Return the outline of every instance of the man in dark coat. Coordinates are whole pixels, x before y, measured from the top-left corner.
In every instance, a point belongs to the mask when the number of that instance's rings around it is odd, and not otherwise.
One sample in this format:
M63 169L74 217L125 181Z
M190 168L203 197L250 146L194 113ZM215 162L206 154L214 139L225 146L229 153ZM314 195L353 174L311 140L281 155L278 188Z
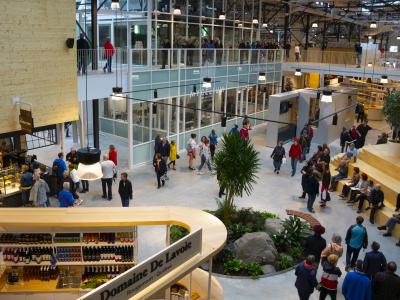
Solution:
M386 263L387 265L386 259L383 253L379 251L380 247L380 244L375 241L371 244L371 249L373 250L365 254L364 263L363 261L364 268L364 272L368 275L369 275L372 280L378 272L382 272L387 269L386 268Z
M378 272L374 278L372 285L372 300L396 300L400 299L400 277L396 274L395 274L397 267L396 263L392 261L388 263L386 272Z
M300 300L308 300L311 294L313 293L314 289L318 284L316 277L316 270L314 266L315 258L313 255L309 255L306 260L302 262L296 267L295 271L296 279L295 286L297 289Z
M132 185L131 181L128 180L128 174L124 172L122 173L121 174L121 179L119 183L119 186L118 191L121 198L122 206L125 207L129 207L129 199L130 201L133 197L133 192Z
M317 194L319 194L319 183L315 173L311 173L306 179L305 188L305 192L308 194L307 209L309 212L314 213L313 205L315 201Z
M315 258L315 262L319 265L321 254L321 252L325 249L326 245L326 241L321 235L325 233L325 229L323 226L319 225L314 225L313 229L314 233L314 234L309 236L305 239L304 248L304 256L306 257L312 254Z
M82 74L86 74L87 62L88 52L90 47L88 42L85 38L84 34L82 33L81 32L80 37L77 41L77 49L78 69L78 73L79 75L82 68Z

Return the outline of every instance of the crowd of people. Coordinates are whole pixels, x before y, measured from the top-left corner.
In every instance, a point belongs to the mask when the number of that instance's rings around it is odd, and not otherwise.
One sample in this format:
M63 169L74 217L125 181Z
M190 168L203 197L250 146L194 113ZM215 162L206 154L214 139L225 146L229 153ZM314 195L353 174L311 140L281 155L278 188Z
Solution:
M396 274L397 266L394 261L387 262L385 255L380 251L380 244L375 241L370 244L371 250L366 253L363 260L359 259L359 254L362 249L367 249L368 245L368 238L367 229L362 225L364 221L363 217L359 216L356 219L356 223L348 228L345 239L346 249L345 261L347 274L345 275L342 287L342 292L346 300L393 300L400 299L400 277ZM320 292L319 299L323 300L329 295L332 300L335 300L337 296L338 280L343 274L338 266L338 262L343 254L342 238L339 234L333 233L331 241L328 245L323 235L326 229L320 225L313 226L313 234L307 237L304 244L304 254L305 260L296 266L295 273L296 277L295 286L297 289L300 300L308 300L312 293L316 290ZM320 265L322 269L320 279L317 278L317 272Z

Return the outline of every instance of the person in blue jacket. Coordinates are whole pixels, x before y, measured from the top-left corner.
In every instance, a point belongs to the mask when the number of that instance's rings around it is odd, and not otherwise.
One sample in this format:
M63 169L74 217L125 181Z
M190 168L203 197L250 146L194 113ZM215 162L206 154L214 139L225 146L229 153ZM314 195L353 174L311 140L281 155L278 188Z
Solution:
M295 271L296 279L295 286L297 289L300 300L308 300L310 296L313 292L315 287L317 287L318 283L316 276L317 269L314 267L315 257L312 255L308 255L306 260L302 262L296 267Z
M66 163L65 163L64 159L64 155L61 151L59 154L58 152L58 158L54 160L52 167L53 174L56 176L57 180L57 195L61 190L62 192L63 187L64 177L64 173L67 169Z
M239 134L238 124L234 124L234 127L232 127L229 133L230 134Z
M357 260L355 270L347 273L342 286L342 292L346 300L371 300L372 293L371 286L371 281L368 275L363 272L363 260Z

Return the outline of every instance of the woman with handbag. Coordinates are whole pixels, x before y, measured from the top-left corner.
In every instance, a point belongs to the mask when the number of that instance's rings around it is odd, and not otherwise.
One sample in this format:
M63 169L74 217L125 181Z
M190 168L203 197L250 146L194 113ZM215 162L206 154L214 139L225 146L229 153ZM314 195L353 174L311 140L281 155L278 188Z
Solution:
M283 142L281 141L279 141L277 145L274 149L271 155L272 160L273 158L274 172L278 175L284 158L286 161L285 150L283 146Z
M153 164L155 171L157 179L158 187L157 186L158 190L160 187L165 185L165 181L167 180L167 167L165 162L162 158L160 153L156 153L155 158L154 156Z
M325 165L325 170L322 176L321 189L321 197L320 206L322 207L326 207L326 203L331 200L329 190L329 188L331 180L331 175L329 167L329 165Z

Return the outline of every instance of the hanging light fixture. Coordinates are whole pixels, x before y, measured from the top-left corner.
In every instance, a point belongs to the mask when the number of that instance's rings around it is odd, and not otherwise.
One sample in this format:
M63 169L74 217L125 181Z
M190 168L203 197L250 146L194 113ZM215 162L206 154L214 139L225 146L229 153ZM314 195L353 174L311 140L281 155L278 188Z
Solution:
M119 1L120 0L112 0L111 7L112 10L118 10L120 8Z
M113 87L112 89L112 93L110 97L109 96L109 100L118 101L126 100L125 99L125 94L123 94L123 90L122 87Z
M89 129L88 120L88 90L87 92L88 87L87 85L88 73L86 72L86 91L85 103L86 107L85 111L86 115L86 133L87 145L85 148L81 148L77 150L77 157L79 162L77 171L76 176L81 180L85 180L90 181L97 180L103 177L102 169L100 162L100 156L101 152L100 149L90 147L89 142L88 127ZM85 8L85 30L86 28L86 10ZM122 88L118 91L122 92ZM119 6L119 1L116 1L118 4Z
M396 39L399 40L400 40L400 36L397 36Z
M330 103L332 103L332 91L330 90L323 90L322 96L321 98L321 102Z
M377 23L374 21L370 23L370 28L372 29L376 29L377 27Z
M179 6L176 6L173 11L173 15L181 15L181 10Z
M313 24L312 22L312 28L318 28L318 23L314 22Z
M221 12L221 14L219 16L219 20L225 20L226 18L225 12Z
M368 39L371 40L372 38L372 36L368 36Z
M267 23L263 23L262 26L263 28L267 28L268 26L268 24Z
M211 88L211 78L207 77L203 78L203 80L202 87L205 88Z
M387 84L388 82L388 76L386 75L382 75L380 81L381 84Z
M254 24L258 24L258 22L259 24L258 19L253 19L252 22Z
M258 81L262 83L266 82L266 73L264 72L260 72L259 74Z
M294 75L297 76L301 76L302 75L301 70L300 68L296 68Z
M243 25L244 24L240 23L239 22L238 27L242 27Z
M272 34L275 32L271 29L269 32Z
M372 62L370 62L366 65L369 67L372 67L373 66Z
M77 150L77 155L79 163L76 175L79 179L84 180L91 181L101 179L103 175L101 166L100 162L100 158L101 150L87 146L86 148L82 148Z

